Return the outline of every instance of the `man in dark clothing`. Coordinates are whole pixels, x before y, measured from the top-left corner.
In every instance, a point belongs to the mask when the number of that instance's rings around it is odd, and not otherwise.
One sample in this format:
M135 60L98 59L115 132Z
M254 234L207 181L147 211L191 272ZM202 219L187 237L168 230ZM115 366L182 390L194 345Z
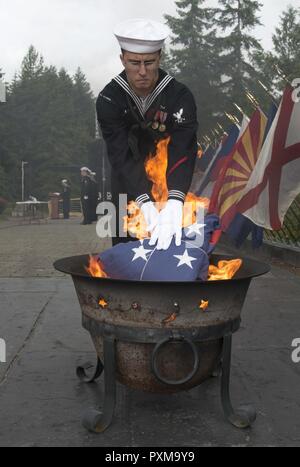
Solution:
M157 242L157 249L168 249L174 235L178 246L181 242L183 203L191 183L197 152L197 112L193 95L186 86L178 82L160 68L161 48L169 32L164 26L156 22L144 20L133 20L122 24L116 30L115 34L122 48L121 60L125 70L108 84L99 95L97 102L97 111L98 119L107 147L108 155L112 168L112 191L114 204L118 207L118 194L128 194L128 201L133 200L137 202L143 213L149 230L152 234L151 241L153 245ZM151 154L155 154L155 149L158 142L169 137L167 179L169 195L165 208L159 213L154 204L151 192L152 185L145 172L145 159ZM113 239L114 245L122 239Z
M82 206L83 218L82 225L87 225L92 224L93 220L92 205L92 182L89 176L91 172L86 166L81 169L81 202Z
M70 185L68 181L69 180L63 179L62 182L63 189L61 195L61 197L63 201L63 212L64 218L65 220L69 219L70 215L70 195L71 197L70 191L71 193Z
M97 212L97 207L100 201L99 198L99 192L98 185L95 172L91 172L89 176L91 181L91 218L93 222L98 220L97 219L97 215L96 210Z

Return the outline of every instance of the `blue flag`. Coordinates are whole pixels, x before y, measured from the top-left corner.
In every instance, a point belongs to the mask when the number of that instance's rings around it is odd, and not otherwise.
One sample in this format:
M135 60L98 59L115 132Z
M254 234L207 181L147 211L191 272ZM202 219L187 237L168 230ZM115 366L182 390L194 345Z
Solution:
M239 136L240 128L235 124L230 126L228 131L228 135L222 144L221 143L218 149L213 156L208 166L199 186L196 191L196 196L201 196L204 190L207 186L213 179L213 174L218 162L222 159L228 156L231 152Z
M165 251L158 251L156 246L149 246L149 240L136 241L125 243L121 243L110 249L102 253L98 256L108 277L110 278L127 280L164 281L184 281L207 280L209 264L209 257L214 247L210 242L213 233L219 226L219 218L215 215L207 215L204 220L204 224L195 224L184 230L182 242L180 246L176 246L174 238L169 249Z
M203 172L205 172L205 171L211 162L216 152L216 148L211 147L213 146L208 146L208 147L205 151L200 159L196 162L197 164L197 168Z

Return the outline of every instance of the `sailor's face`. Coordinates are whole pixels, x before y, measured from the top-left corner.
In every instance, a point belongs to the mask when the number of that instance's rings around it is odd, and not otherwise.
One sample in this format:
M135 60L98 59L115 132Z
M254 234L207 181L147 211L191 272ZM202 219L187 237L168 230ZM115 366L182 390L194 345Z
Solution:
M131 86L136 93L143 95L149 93L154 88L156 83L158 79L158 72L160 64L160 51L154 53L148 54L138 54L125 51L120 57L123 65L125 69L128 81Z

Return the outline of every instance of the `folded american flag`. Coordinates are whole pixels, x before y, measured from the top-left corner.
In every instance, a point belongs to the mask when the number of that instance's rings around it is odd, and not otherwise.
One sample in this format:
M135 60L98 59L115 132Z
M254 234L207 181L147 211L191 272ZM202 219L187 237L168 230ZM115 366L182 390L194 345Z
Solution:
M195 224L183 230L183 238L180 246L176 246L174 238L169 249L165 251L158 251L156 246L149 246L149 240L136 241L125 243L121 243L110 249L102 253L98 256L108 277L116 279L130 280L161 281L184 281L207 280L209 264L209 255L213 252L214 246L211 242L213 232L219 228L219 218L213 214L205 217L204 224Z

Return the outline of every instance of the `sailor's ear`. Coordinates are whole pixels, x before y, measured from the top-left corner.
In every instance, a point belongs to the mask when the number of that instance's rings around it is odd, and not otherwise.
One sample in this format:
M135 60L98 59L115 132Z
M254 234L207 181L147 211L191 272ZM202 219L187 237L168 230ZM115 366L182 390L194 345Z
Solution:
M124 53L125 52L121 51L120 58L121 61L124 67L125 67L125 64Z

